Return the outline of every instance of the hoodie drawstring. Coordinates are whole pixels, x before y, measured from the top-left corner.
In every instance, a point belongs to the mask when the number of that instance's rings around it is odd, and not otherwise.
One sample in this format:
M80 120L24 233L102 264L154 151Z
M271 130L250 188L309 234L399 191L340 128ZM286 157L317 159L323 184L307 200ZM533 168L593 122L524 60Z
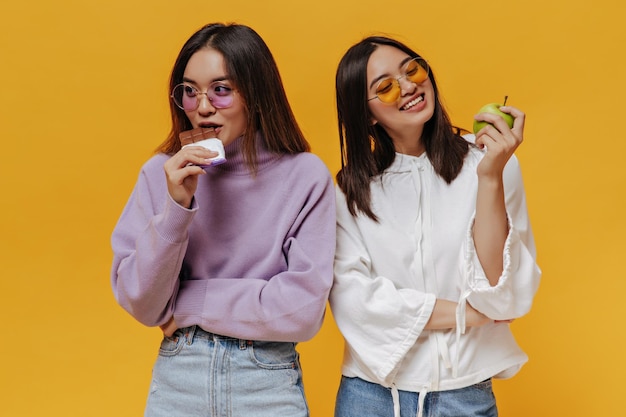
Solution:
M418 408L417 417L423 417L423 410L424 406L425 398L428 392L429 391L425 388L419 392L418 403Z
M396 385L392 383L391 390L392 397L393 403L394 413L394 417L400 417L400 406L399 393Z
M452 370L453 378L457 378L458 375L459 361L461 354L461 348L460 343L461 335L465 334L466 328L466 311L467 299L471 293L471 291L466 289L461 295L458 302L456 310L456 333L455 335L456 355L453 368Z
M394 417L400 417L400 405L399 392L396 385L392 384L390 388L393 402L394 413ZM425 387L419 391L418 396L418 402L417 417L423 417L423 410L424 406L425 398L428 393L428 389Z

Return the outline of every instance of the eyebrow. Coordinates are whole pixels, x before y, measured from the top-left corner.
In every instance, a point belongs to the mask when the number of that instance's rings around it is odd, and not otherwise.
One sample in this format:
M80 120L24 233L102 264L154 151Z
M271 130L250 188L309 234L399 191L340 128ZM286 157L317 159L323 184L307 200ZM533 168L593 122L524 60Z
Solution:
M379 76L372 80L369 87L370 89L379 81L385 78L391 77L390 76L390 75L386 73ZM408 62L413 59L418 58L409 56L401 61L398 67L400 69Z
M211 80L210 84L212 84L216 82L225 81L231 81L230 77L229 77L225 75L212 79L214 80ZM183 82L187 82L193 84L198 84L197 82L187 77L183 77Z

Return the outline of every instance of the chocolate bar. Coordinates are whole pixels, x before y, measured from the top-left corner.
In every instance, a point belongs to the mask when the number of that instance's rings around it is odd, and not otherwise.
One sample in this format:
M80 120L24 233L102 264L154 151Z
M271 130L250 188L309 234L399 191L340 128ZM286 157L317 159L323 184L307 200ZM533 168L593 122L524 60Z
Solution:
M191 130L184 131L179 134L179 139L182 146L201 141L207 139L215 138L216 136L214 128L210 127L210 128L199 127Z

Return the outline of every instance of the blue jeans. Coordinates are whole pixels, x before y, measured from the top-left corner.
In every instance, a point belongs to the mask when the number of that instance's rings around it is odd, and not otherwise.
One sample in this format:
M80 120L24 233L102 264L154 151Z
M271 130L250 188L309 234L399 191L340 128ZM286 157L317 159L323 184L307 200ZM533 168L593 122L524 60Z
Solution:
M425 396L423 417L497 417L498 413L490 379L485 381L465 388L447 391L430 392ZM391 391L383 386L365 381L361 379L342 377L335 408L335 417L393 417L393 403ZM415 417L417 413L419 393L399 390L401 417Z
M307 417L309 413L304 393L299 357L294 343L247 341L211 334L196 326L177 330L172 337L165 337L161 344L158 358L155 365L145 412L146 417L198 416L207 417L235 417L252 415L260 417Z

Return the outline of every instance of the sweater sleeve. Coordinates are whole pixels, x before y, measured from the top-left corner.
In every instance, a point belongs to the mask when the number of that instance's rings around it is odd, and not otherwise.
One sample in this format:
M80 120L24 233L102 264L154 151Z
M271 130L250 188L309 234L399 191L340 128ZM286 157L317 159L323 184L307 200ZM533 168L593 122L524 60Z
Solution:
M334 283L330 296L330 305L336 322L354 359L361 370L372 380L388 386L392 381L404 357L422 332L432 313L435 302L435 295L421 292L413 289L398 289L389 278L372 274L371 260L357 223L357 219L350 214L343 193L337 189L337 242L335 258Z
M536 251L526 206L526 202L520 167L517 158L513 156L505 168L504 172L505 200L509 224L509 231L503 252L504 264L503 272L495 286L490 285L477 257L470 226L466 234L465 255L465 262L468 292L467 299L472 306L492 319L501 320L514 319L522 316L530 310L534 296L538 288L541 272L536 262Z
M175 322L180 325L195 323L213 332L243 339L299 342L312 338L321 326L332 281L332 270L335 241L335 202L332 179L324 166L323 175L317 176L310 171L307 176L318 178L309 182L309 192L282 245L282 251L286 259L287 269L267 279L253 278L216 278L205 280L183 280L176 301ZM295 205L294 201L284 201L283 205Z
M197 208L186 209L178 205L161 189L164 185L151 184L149 178L155 178L166 182L159 174L145 172L156 169L154 163L149 162L143 167L136 184L112 234L111 241L114 256L111 274L113 292L119 304L140 322L148 326L155 326L165 323L171 316L179 283L178 277L188 242L187 230ZM163 197L155 200L154 195Z

